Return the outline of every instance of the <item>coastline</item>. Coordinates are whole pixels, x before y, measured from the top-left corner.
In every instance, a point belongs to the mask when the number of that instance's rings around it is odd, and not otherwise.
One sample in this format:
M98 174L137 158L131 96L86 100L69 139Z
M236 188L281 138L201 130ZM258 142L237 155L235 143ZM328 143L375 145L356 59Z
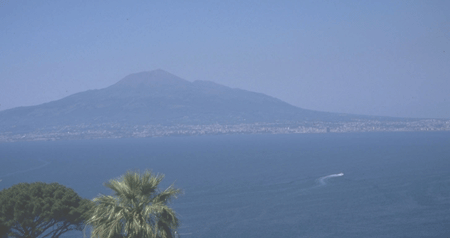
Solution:
M13 130L5 132L0 132L0 142L33 141L77 140L84 139L99 139L132 138L180 136L217 135L224 134L284 134L339 133L393 132L443 131L450 131L450 120L446 119L417 119L415 120L387 121L371 120L358 120L347 122L299 122L265 123L237 124L227 125L218 124L200 125L134 125L112 124L94 124L88 125L84 124L37 129L33 131L23 132L14 132Z

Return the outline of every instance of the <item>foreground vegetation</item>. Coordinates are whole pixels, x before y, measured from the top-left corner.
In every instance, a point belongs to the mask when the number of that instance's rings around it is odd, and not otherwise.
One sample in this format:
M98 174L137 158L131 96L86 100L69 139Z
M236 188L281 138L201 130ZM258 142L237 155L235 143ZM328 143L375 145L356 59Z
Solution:
M81 230L86 227L90 227L91 237L104 238L116 238L121 237L132 238L136 237L149 238L171 238L176 236L179 223L175 213L167 204L180 193L181 189L176 189L172 185L160 192L158 186L165 176L159 174L153 175L150 171L146 171L142 174L135 172L128 172L118 179L108 181L105 186L112 190L113 194L109 196L101 195L91 201L80 197L71 189L57 183L48 184L39 182L35 183L21 183L0 191L0 237L23 237L32 238L39 237L57 238L68 231Z
M88 217L89 211L92 206L92 202L79 196L71 189L56 183L47 184L45 183L38 182L30 184L22 183L13 186L0 192L0 216L1 236L18 237L47 237L56 238L60 236L64 233L73 230L82 230L84 222Z

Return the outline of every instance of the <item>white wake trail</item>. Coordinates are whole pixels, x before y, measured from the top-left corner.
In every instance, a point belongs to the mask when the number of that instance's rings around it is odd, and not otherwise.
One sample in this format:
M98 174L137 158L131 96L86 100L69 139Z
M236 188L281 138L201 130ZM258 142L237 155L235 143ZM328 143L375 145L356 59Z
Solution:
M330 178L344 176L344 173L339 173L337 174L333 174L319 178L318 180L321 186L322 185L326 185L326 180Z
M35 170L40 169L49 165L50 163L51 162L44 161L39 159L40 162L43 162L43 164L35 167L24 170L17 171L10 173L2 175L0 175L0 178L3 178L15 175L16 174L29 172Z

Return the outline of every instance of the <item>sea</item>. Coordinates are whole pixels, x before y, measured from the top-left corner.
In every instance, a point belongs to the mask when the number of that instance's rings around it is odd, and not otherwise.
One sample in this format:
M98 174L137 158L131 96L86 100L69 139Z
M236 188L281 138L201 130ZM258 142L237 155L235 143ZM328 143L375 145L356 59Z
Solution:
M112 194L102 185L109 180L118 178L128 170L142 172L147 170L166 175L159 188L163 189L173 184L184 192L169 204L176 212L180 221L178 236L192 238L228 237L258 238L281 237L397 237L450 237L450 132L391 132L387 133L360 133L228 135L146 138L0 143L0 190L24 182L57 182L73 189L82 197L92 199L100 194ZM65 237L83 237L83 231L67 233Z

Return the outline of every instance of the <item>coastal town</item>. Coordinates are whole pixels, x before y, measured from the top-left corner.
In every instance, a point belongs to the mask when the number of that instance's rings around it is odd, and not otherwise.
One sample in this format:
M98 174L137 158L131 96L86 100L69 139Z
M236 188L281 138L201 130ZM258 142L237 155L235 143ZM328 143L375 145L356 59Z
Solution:
M136 138L155 137L178 136L212 135L227 134L288 134L311 133L346 133L379 132L391 132L450 131L450 119L412 119L410 120L387 121L373 120L357 120L346 122L323 122L319 121L311 122L258 123L227 125L218 124L202 125L129 125L109 123L99 124L83 124L71 126L58 126L47 128L38 129L31 132L22 133L4 132L0 133L0 142L31 141L43 141L93 139L112 138Z

